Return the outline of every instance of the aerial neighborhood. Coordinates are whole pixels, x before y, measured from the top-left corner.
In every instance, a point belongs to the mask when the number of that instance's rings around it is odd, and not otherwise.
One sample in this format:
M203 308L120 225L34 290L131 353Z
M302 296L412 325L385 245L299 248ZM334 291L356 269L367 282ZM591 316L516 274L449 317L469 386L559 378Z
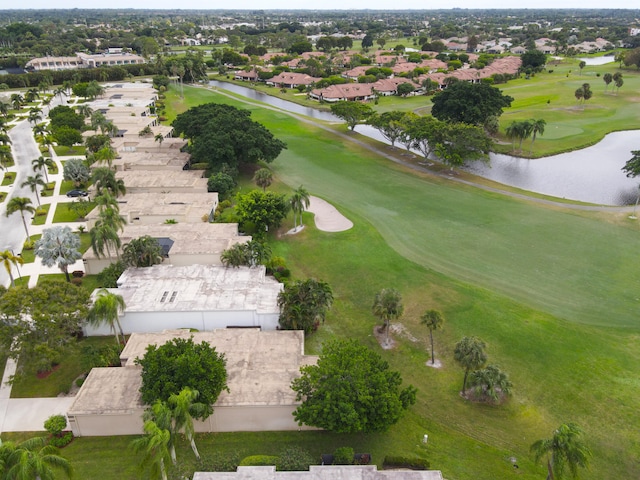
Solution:
M0 10L0 373L0 478L237 479L453 480L509 478L637 478L638 381L637 254L640 159L640 11L619 9L399 10L104 10L88 8L68 10Z

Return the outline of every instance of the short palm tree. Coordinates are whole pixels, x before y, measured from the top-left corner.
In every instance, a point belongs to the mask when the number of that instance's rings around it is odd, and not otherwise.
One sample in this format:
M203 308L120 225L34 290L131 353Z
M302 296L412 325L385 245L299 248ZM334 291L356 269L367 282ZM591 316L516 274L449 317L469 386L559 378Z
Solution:
M272 172L266 168L262 168L257 170L254 176L254 180L257 186L261 187L265 192L267 187L271 185L273 178Z
M144 457L140 465L142 469L148 469L150 474L150 478L155 479L160 478L163 480L167 480L166 464L171 461L168 446L170 439L170 432L166 429L161 429L153 420L147 420L144 424L144 430L145 436L131 442L131 446L135 452L144 452Z
M494 402L498 402L502 398L510 394L512 387L512 383L505 372L501 371L499 367L495 365L487 365L485 368L472 372L470 378L470 384L476 394L481 397L486 398Z
M158 142L160 144L160 148L165 138L163 134L159 133L154 136L154 142Z
M300 220L300 224L302 227L302 214L305 209L309 207L310 203L310 194L303 186L299 186L293 193L289 199L290 205L294 213L294 229L297 228L297 219L299 215Z
M126 188L122 179L117 179L115 176L115 172L110 168L104 167L93 168L91 180L95 187L98 195L100 195L105 189L107 191L116 197L126 194Z
M443 328L444 318L440 312L436 310L427 310L421 317L421 324L427 327L430 333L431 353L432 360L431 361L432 365L436 364L435 363L434 347L433 336L433 330L439 330Z
M55 162L52 158L40 156L36 159L32 160L32 166L35 171L42 170L45 175L45 180L47 184L49 182L48 175L48 169L56 167Z
M552 437L548 439L539 440L531 445L531 451L534 455L537 463L542 457L547 456L547 480L554 480L563 478L566 469L568 469L571 476L574 479L578 477L578 467L587 468L589 463L589 459L592 454L581 438L583 431L575 424L574 423L563 424L555 430Z
M114 248L117 257L119 258L119 249L121 246L121 241L118 235L116 228L108 224L102 219L98 219L93 227L89 232L91 241L91 247L97 258L105 255L105 248L106 250L106 257L111 258L110 246Z
M35 193L38 205L41 204L39 195L38 190L38 185L46 189L46 184L42 178L42 174L38 173L33 176L28 176L26 180L20 185L23 187L28 186L33 193Z
M0 253L0 259L4 265L9 275L12 288L15 285L14 278L12 274L12 270L13 266L23 265L24 261L21 256L12 254L14 253L10 250L6 250Z
M20 480L35 479L45 480L54 478L54 472L63 472L67 478L72 478L73 470L68 460L60 456L57 448L47 444L46 437L34 437L17 444L13 442L4 442L0 447L0 458L3 464L3 478Z
M0 145L0 165L3 168L10 166L13 161L13 156L11 146L6 144L2 144L4 145Z
M122 296L108 291L102 287L97 293L92 306L87 316L88 323L97 327L103 324L109 325L110 329L114 334L117 344L120 345L127 342L119 319L120 314L124 313L126 306L125 302ZM121 343L119 335L123 338Z
M391 321L396 320L401 317L404 311L401 294L396 289L390 288L385 288L376 294L372 308L373 314L383 321L383 325L385 332L385 344L389 345L389 333Z
M35 209L32 205L30 199L26 197L14 197L7 203L6 212L6 217L14 213L19 212L22 218L23 223L27 237L29 237L28 229L25 217L25 212L31 213L35 213Z
M128 243L124 245L122 259L127 266L138 268L151 266L163 262L162 250L156 238L147 235L139 238L133 239Z
M200 461L200 455L194 440L194 435L195 431L193 421L194 417L202 417L206 409L205 405L197 402L200 393L187 387L181 390L179 394L174 394L169 397L168 403L172 410L173 417L176 433L183 431L190 444L196 458Z
M454 351L454 358L457 363L465 369L465 373L461 393L466 392L467 381L469 372L481 368L486 363L487 357L484 350L486 346L483 341L476 337L463 337L456 345Z
M538 134L543 135L545 130L546 122L544 119L539 119L537 120L533 120L531 124L532 126L532 138L530 150L530 154L531 154L533 147L535 141Z

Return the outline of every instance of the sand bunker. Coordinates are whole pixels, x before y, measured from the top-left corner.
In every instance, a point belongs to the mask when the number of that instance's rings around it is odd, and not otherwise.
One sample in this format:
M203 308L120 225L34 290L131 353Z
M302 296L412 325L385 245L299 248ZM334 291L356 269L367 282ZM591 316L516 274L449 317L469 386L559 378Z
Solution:
M328 232L339 232L347 230L353 227L353 223L345 217L333 206L324 200L311 195L309 208L307 210L315 215L315 221L316 227L320 230Z

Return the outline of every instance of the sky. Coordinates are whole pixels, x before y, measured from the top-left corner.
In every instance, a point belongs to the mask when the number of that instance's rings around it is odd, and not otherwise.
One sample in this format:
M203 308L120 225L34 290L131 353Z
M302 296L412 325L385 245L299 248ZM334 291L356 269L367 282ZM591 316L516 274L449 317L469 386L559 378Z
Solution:
M503 0L404 0L398 3L387 0L323 0L319 2L308 2L308 8L315 9L353 10L370 9L378 10L389 9L419 9L484 8L605 8L609 9L638 8L637 4L628 0L610 0L606 2L591 0L522 0L518 2ZM0 9L40 9L95 8L178 9L274 9L304 8L304 2L292 2L288 0L236 0L232 2L205 0L186 0L179 2L172 0L110 0L33 0L25 0L18 2L11 2L7 0L0 0Z

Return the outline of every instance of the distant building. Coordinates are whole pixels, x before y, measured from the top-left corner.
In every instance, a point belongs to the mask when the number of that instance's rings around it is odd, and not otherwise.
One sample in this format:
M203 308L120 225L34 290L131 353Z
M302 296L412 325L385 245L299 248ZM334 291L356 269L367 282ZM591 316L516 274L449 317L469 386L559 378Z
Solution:
M434 470L424 471L396 470L388 470L378 471L375 465L358 466L354 465L326 466L311 465L308 471L284 472L276 471L275 466L260 466L238 467L236 472L195 472L192 480L288 480L292 479L301 480L333 480L337 479L344 480L443 480L442 473Z
M135 54L125 53L116 53L88 54L79 52L74 56L51 56L35 58L26 63L26 71L59 70L64 70L82 68L89 68L107 66L117 66L137 64L145 64L144 58Z

